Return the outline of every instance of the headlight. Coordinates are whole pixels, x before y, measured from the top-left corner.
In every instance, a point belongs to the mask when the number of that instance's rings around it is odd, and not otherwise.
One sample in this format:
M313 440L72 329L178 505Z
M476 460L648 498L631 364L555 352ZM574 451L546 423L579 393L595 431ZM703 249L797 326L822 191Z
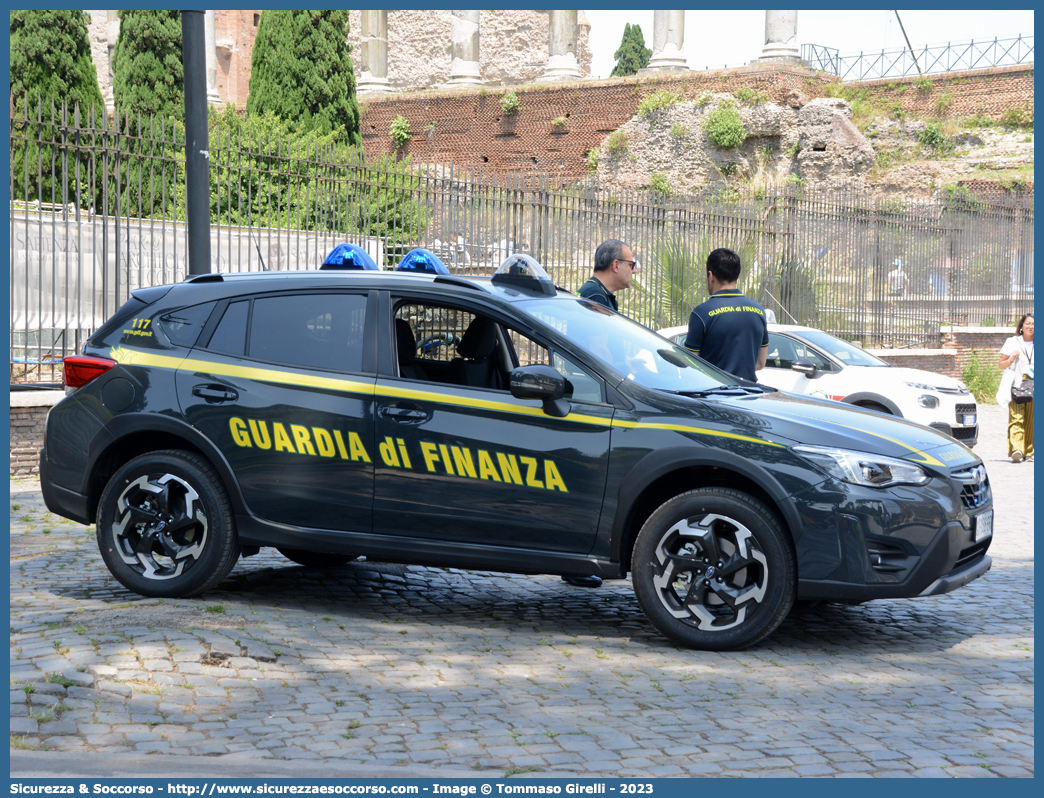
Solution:
M854 484L872 487L888 487L902 484L923 485L930 480L929 475L920 467L903 460L854 451L813 446L800 445L792 447L792 451L820 467L837 479Z
M917 399L917 403L920 407L928 409L934 409L939 406L939 402L938 398L932 395L926 395L922 394Z
M919 390L933 391L940 390L935 386L921 383L907 382L902 383L909 387Z

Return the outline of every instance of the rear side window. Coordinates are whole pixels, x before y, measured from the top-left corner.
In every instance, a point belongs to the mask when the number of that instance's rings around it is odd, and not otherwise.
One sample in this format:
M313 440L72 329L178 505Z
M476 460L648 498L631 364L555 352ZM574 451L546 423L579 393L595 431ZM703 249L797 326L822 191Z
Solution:
M208 344L207 348L213 351L242 357L245 352L247 323L250 301L245 300L231 303L226 309Z
M248 357L255 359L303 367L358 372L362 368L366 296L347 294L296 294L255 299L250 322Z
M159 325L164 333L171 342L177 345L190 347L194 345L214 307L215 301L173 311L162 316L159 321Z

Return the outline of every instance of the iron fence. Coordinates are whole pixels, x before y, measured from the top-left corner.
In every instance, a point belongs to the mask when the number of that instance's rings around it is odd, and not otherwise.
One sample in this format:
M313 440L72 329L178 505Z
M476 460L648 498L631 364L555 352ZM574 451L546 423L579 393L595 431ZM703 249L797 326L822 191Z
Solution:
M739 251L746 269L740 287L775 311L779 321L812 325L868 346L936 345L941 324L1005 324L1033 307L1033 197L1016 194L987 202L961 190L934 204L879 200L852 188L819 193L788 185L753 192L723 183L686 197L639 191L607 191L593 184L562 185L534 176L500 176L480 170L389 159L368 160L357 151L327 143L222 136L218 130L211 137L211 230L213 270L224 272L317 268L328 251L344 240L364 246L385 267L393 267L407 250L420 245L435 251L455 273L490 274L508 252L528 251L541 261L558 286L574 291L590 275L595 247L606 238L620 238L630 243L642 265L631 289L621 293L621 311L654 329L685 323L692 307L706 297L702 266L710 250L723 245ZM40 106L11 113L11 381L59 381L61 356L78 351L85 340L136 288L180 281L188 274L184 211L184 145L177 125L55 110L45 117Z
M802 61L808 68L839 76L842 81L855 81L902 77L924 74L934 74L1033 63L1034 34L1001 39L927 45L912 52L907 49L839 55L838 50L814 44L802 44L801 49Z

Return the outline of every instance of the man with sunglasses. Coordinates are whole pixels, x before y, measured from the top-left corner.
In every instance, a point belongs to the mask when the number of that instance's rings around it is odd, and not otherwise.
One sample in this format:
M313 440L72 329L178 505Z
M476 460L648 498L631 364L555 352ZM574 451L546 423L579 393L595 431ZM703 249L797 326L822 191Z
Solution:
M634 274L640 267L630 247L622 241L611 239L604 242L596 248L593 274L580 288L577 295L616 311L618 310L617 292L630 286Z
M614 311L618 310L617 292L630 286L634 274L640 267L631 248L620 240L610 239L598 246L595 253L595 262L592 276L583 284L578 292L580 297L604 306ZM561 578L568 583L580 587L599 587L602 583L602 579L595 575L566 575Z

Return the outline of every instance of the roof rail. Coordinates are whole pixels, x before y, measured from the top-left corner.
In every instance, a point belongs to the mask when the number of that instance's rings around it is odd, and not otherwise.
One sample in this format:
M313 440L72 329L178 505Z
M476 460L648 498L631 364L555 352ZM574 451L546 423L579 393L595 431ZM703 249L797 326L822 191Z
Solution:
M461 287L469 288L474 290L483 291L485 290L477 284L459 277L452 275L440 275L435 276L433 282L438 283L446 283Z
M206 273L208 274L192 275L189 276L183 281L187 283L218 282L223 282L223 275L219 273Z

